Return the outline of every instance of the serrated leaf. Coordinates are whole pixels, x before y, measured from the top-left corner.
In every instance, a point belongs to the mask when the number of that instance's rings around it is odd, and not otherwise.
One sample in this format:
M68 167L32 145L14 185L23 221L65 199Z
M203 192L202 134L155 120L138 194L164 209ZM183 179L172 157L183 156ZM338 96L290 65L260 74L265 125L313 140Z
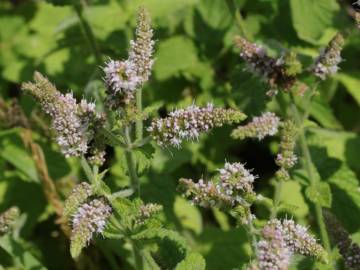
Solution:
M204 258L199 254L197 253L189 253L182 262L181 262L176 266L175 270L205 270L205 266L206 266Z
M319 182L319 183L309 186L306 188L305 193L308 199L314 203L319 204L323 207L331 207L332 199L332 195L330 187L328 183L324 182Z
M324 36L324 32L328 30L333 26L334 19L336 15L340 8L336 0L290 0L290 5L292 17L292 22L295 29L299 38L311 43L318 44L320 39Z

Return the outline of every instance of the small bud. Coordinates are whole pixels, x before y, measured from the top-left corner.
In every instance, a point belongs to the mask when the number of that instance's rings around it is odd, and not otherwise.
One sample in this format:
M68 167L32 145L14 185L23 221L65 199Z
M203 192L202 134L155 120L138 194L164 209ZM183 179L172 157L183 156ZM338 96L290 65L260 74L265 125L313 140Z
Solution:
M278 132L278 128L280 123L280 118L275 115L274 113L270 112L265 112L261 116L253 118L252 122L251 122L244 126L240 126L232 132L231 136L236 139L253 138L257 138L261 140L267 136L273 136Z
M1 236L7 233L11 230L14 225L20 214L20 212L18 208L16 207L11 207L0 215L0 236Z
M106 203L104 199L95 199L87 203L85 203L80 206L75 214L74 214L72 222L72 230L70 251L73 258L75 258L79 256L82 249L87 246L89 242L92 238L94 233L102 233L105 228L106 224L106 220L111 216L112 208Z
M74 188L69 196L66 200L64 206L63 215L67 218L68 218L74 214L74 213L80 205L86 201L92 194L92 190L91 186L87 183L86 182L82 182L74 187Z
M225 124L239 123L247 117L239 111L231 109L214 108L213 104L209 104L205 107L199 107L194 105L190 106L185 109L181 109L171 112L169 116L163 119L154 120L151 124L151 126L147 129L158 144L162 146L169 144L173 146L180 147L183 140L198 140L200 133L205 133L216 127L220 127Z
M329 43L327 47L323 50L319 56L315 61L315 63L312 68L314 75L324 80L328 77L336 73L339 69L338 65L342 60L341 55L341 51L344 45L344 39L342 35L338 33Z

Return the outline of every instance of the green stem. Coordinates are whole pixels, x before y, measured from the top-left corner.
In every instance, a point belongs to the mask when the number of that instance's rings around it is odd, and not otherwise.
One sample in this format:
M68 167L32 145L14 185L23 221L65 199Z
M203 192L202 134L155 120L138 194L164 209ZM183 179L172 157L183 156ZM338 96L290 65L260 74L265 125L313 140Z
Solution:
M142 112L142 90L143 89L139 88L136 93L136 103L137 111L140 115L141 117L140 119L136 121L136 140L142 140L143 138L143 127Z
M319 181L315 176L312 167L312 160L310 152L308 147L304 130L302 126L301 118L298 110L294 103L292 105L292 109L294 113L296 121L300 129L299 132L299 138L301 149L303 155L304 161L304 166L308 176L311 186L317 186ZM324 246L328 253L331 254L331 248L329 238L324 221L322 208L319 203L315 203L315 213L316 219L320 232L321 239Z
M136 170L136 162L133 155L132 149L127 148L126 150L125 148L125 156L129 173L131 184L131 186L138 194L140 197L140 188L139 181ZM125 138L126 142L127 145L131 145L131 141L129 127L126 127L124 133Z
M79 19L81 28L84 35L95 58L98 65L102 65L102 59L101 54L99 49L94 35L92 30L83 13L84 7L81 3L76 3L75 5L74 3L74 8Z
M140 247L137 245L135 241L132 241L133 255L134 253L135 266L136 270L143 270L144 268L143 257L142 259L141 251Z

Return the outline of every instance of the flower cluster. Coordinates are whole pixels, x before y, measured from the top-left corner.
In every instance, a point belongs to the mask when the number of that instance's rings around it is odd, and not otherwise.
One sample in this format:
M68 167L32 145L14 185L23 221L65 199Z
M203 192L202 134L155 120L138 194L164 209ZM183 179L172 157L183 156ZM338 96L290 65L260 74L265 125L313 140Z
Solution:
M152 58L154 44L153 37L153 31L151 28L151 22L149 14L144 8L140 8L137 21L136 36L135 40L130 41L130 45L129 56L127 60L109 60L104 68L105 76L105 82L107 87L108 101L109 106L115 108L119 106L122 103L128 104L134 100L136 90L149 79L154 60Z
M280 118L275 115L275 114L271 112L267 112L259 116L253 118L252 122L251 122L244 126L240 126L232 132L231 136L236 139L253 138L257 138L261 140L267 136L273 136L278 132L278 128L280 123Z
M19 216L20 212L18 208L16 207L11 207L0 215L0 236L9 232L14 225Z
M275 219L268 222L261 231L261 235L262 239L257 243L257 268L263 270L286 270L289 266L293 255L296 254L315 257L323 261L326 261L326 253L321 245L317 244L316 239L307 232L307 228L301 225L297 224L292 220L286 219L282 221Z
M240 56L248 65L251 71L257 73L264 78L265 81L269 84L271 88L275 88L279 87L285 90L290 90L295 83L296 83L296 79L292 72L288 72L287 65L285 61L288 58L284 57L281 57L277 59L269 56L264 48L241 37L237 37L235 41L236 45L241 51Z
M75 212L77 208L89 198L93 193L91 186L87 183L86 182L82 182L74 187L74 188L69 196L66 200L64 206L63 215L68 218L69 217Z
M249 170L246 169L243 164L238 162L234 163L230 163L226 162L224 168L219 169L220 175L220 182L221 188L225 190L227 194L231 195L235 192L241 191L251 193L253 192L253 183L257 176L252 175Z
M82 204L77 210L75 214L73 215L72 226L71 247L70 248L71 253L74 258L80 254L81 249L87 245L91 239L94 233L102 233L106 225L106 221L110 216L112 212L112 208L108 205L104 199L95 199L87 203Z
M57 133L56 141L65 157L78 156L84 155L88 152L90 144L94 136L94 130L102 125L102 116L96 113L94 103L89 103L83 99L80 103L77 103L72 93L63 94L58 91L54 85L53 85L43 76L40 73L36 72L34 76L34 83L29 82L22 85L22 89L27 90L36 98L38 99L44 111L52 117L52 127Z
M151 126L147 129L155 140L161 146L168 144L179 147L184 139L189 140L197 140L201 132L207 132L216 127L220 127L225 124L238 123L247 117L242 113L236 110L230 109L215 108L212 104L209 104L205 107L200 107L193 105L190 106L185 109L181 109L171 112L167 118L155 120L151 123Z
M253 183L257 176L252 175L241 163L226 163L223 169L219 169L220 175L218 182L212 181L205 182L202 178L196 184L190 179L180 179L180 187L182 187L185 196L189 198L193 203L205 207L210 207L212 206L227 209L241 205L248 208L254 200L256 196L253 190Z
M324 80L328 77L336 73L339 69L338 65L342 60L341 55L341 51L344 45L344 39L342 35L338 33L330 42L327 47L323 50L319 56L315 61L315 63L312 68L313 73L318 77Z
M352 270L360 270L360 246L354 242L353 242L348 233L337 220L330 212L324 212L325 221L329 232L332 238L339 250L339 252L343 258L346 268Z
M277 174L278 177L286 180L289 178L288 171L291 168L295 165L297 161L297 157L294 153L294 150L296 143L297 128L293 122L288 120L281 124L281 131L280 152L277 156L276 160L276 164L281 167Z
M199 205L203 207L209 207L228 208L233 206L235 202L233 197L221 191L220 186L215 184L211 181L207 182L201 179L196 183L193 182L193 180L183 178L179 180L180 188L184 192L184 196L189 198L193 204Z

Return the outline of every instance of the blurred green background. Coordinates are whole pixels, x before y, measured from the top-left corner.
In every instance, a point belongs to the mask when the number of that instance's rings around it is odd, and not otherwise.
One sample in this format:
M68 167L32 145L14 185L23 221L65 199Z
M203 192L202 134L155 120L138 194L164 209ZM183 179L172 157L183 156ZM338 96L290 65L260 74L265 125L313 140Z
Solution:
M133 36L137 8L143 4L152 15L156 44L155 63L151 80L144 89L144 106L155 108L154 116L165 116L169 110L195 103L203 105L209 102L222 106L239 108L251 117L267 110L279 111L276 102L264 95L269 89L260 79L247 71L233 43L234 35L241 35L266 47L272 55L279 55L284 49L297 52L302 62L309 65L338 30L348 32L340 72L331 79L321 83L311 111L312 129L309 140L317 169L322 179L329 182L332 190L332 210L355 239L360 239L360 196L358 178L360 171L360 60L360 34L351 17L350 1L322 0L96 0L81 1L58 0L41 1L1 0L0 5L0 92L6 103L16 98L31 121L35 140L42 146L50 175L64 199L72 186L84 178L77 159L64 160L49 136L48 118L44 118L33 99L20 93L20 83L31 79L35 70L41 71L63 91L73 91L76 96L96 101L100 111L104 95L103 76L100 68L108 58L126 58L128 45ZM193 249L203 254L209 270L222 270L239 269L248 259L247 240L243 230L233 228L234 220L219 211L199 209L186 202L176 191L177 181L180 177L197 178L213 174L226 161L244 161L260 178L256 185L257 192L272 196L271 178L276 170L274 156L278 148L276 140L268 139L260 143L254 140L234 141L230 137L231 128L223 128L201 137L200 143L186 144L181 150L157 149L151 162L142 156L142 197L147 202L156 202L164 205L163 219L167 225L184 235ZM38 269L39 265L52 269L76 269L69 255L67 240L59 231L53 209L46 201L38 177L35 165L28 148L23 144L18 127L11 127L3 119L0 134L0 212L13 205L18 205L23 213L24 225L21 231L21 242L14 248L28 264L28 269ZM88 247L89 262L84 262L83 269L114 269L114 263L129 270L129 251L119 243L98 238L98 248ZM287 213L310 226L314 221L301 181L303 177L302 171L299 167L294 173L296 181L287 182L283 200L296 207L287 209ZM105 181L115 190L129 185L121 150L108 148L105 168L110 168ZM0 264L6 269L13 269L14 261L6 252L10 244L2 240L0 244ZM310 261L302 262L294 269L310 269ZM259 207L256 213L265 219L269 212ZM93 47L86 32L90 29L96 39Z

